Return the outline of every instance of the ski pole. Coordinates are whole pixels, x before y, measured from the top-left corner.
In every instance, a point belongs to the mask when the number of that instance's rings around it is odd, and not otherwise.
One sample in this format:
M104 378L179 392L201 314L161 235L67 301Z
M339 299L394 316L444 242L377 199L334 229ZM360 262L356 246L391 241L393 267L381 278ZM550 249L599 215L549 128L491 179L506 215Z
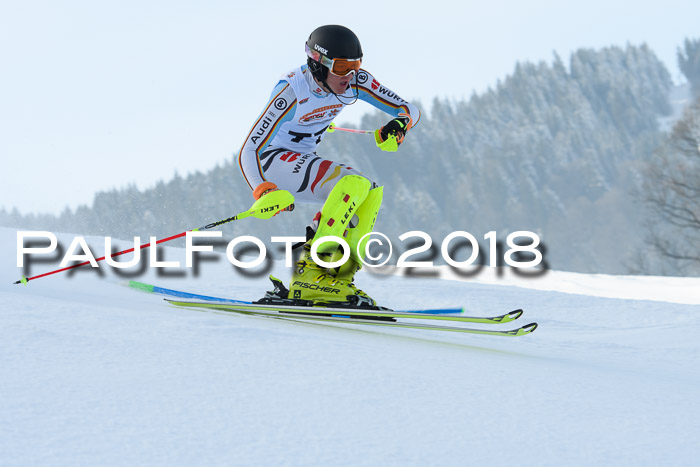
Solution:
M328 128L327 132L331 133L335 131L336 130L353 133L364 134L374 134L376 130L361 130L339 127L338 127L333 123L331 123Z
M156 245L185 236L188 232L206 230L234 221L250 217L255 217L261 219L268 219L272 217L280 211L285 210L290 211L294 209L294 198L292 194L285 190L275 190L260 198L249 209L229 218L217 221L198 228L193 229L156 241ZM61 272L90 264L90 260L81 263L45 273L27 278L23 276L20 280L13 283L15 284L26 284L30 281ZM136 248L131 248L108 256L113 257L133 252ZM141 244L139 249L144 249L150 247L151 243ZM104 260L106 256L94 260L98 262Z
M396 139L396 135L390 134L383 142L380 133L380 129L374 130L360 130L338 127L333 122L328 126L327 132L332 133L336 130L359 134L373 134L374 136L376 146L383 151L393 152L397 152L399 143Z

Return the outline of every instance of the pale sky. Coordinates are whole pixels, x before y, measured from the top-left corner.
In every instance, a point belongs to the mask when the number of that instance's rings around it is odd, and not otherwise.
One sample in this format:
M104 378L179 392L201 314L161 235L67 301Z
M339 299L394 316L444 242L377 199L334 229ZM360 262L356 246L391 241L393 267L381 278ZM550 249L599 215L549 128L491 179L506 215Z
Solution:
M700 38L700 1L647 1L591 0L584 2L531 0L453 1L436 0L388 2L297 2L270 0L243 5L233 1L130 0L117 2L66 0L62 1L0 0L0 206L25 212L59 212L65 207L91 203L95 192L135 183L141 188L151 187L158 179L170 179L177 170L182 176L195 170L206 171L234 156L281 74L305 62L304 43L313 28L325 24L343 24L359 35L364 51L363 66L403 98L429 105L434 97L468 98L473 91L482 92L513 71L516 61L551 61L555 50L566 63L570 53L578 48L647 43L670 70L675 82L682 82L676 63L676 49L686 37ZM338 122L357 122L360 116L374 108L360 102L340 115ZM253 198L232 201L232 210L246 209ZM238 173L231 173L232 183L244 183Z

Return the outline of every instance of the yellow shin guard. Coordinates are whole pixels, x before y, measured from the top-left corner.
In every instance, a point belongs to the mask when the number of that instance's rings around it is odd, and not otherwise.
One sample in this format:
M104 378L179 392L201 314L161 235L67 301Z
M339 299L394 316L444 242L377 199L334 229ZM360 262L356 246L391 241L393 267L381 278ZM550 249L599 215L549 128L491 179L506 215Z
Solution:
M370 192L371 182L367 179L358 175L347 175L340 180L331 191L321 210L321 217L318 229L310 244L325 236L343 237L345 230L349 228L351 220L363 203ZM327 242L320 246L318 251L322 253L331 253L337 248L337 244L333 242Z
M364 236L373 231L373 230L382 201L383 197L383 187L378 187L369 191L364 201L357 211L356 215L358 219L357 224L353 227L348 228L346 239L351 250L350 257L360 264L365 256L365 247L370 236Z
M352 290L354 294L364 298L366 304L376 305L375 300L354 285L354 279L356 272L360 270L362 266L362 260L365 256L365 247L369 237L364 235L372 232L383 197L383 187L378 187L369 191L365 200L356 213L358 223L354 226L349 226L346 238L351 251L350 256L345 263L329 273L335 278L336 282L345 286ZM333 256L330 262L339 260L343 255L342 251L337 251Z

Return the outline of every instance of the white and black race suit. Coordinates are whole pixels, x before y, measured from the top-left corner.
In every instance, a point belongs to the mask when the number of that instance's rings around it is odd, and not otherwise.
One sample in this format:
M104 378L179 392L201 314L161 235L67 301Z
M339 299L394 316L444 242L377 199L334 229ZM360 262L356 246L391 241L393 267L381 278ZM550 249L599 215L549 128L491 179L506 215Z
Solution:
M274 89L268 102L247 136L238 156L239 166L250 188L254 189L263 182L269 181L293 194L296 202L323 203L338 180L349 174L361 174L358 170L339 163L327 160L316 154L317 147L321 142L330 124L340 113L346 105L358 99L366 102L394 117L402 113L410 116L413 127L420 121L420 112L416 106L409 103L381 84L368 72L361 69L351 82L344 94L337 96L321 89L304 65L283 75Z

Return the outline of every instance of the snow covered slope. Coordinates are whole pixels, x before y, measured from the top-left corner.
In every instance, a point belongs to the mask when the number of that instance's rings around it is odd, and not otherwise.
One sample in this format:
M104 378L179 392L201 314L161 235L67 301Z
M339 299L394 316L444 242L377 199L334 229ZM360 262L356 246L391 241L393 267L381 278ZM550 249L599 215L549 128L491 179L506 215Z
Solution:
M384 304L397 308L462 305L472 314L486 314L524 307L526 322L536 321L541 325L531 336L508 338L302 323L214 312L203 312L169 306L158 296L135 291L118 284L123 280L107 270L102 278L91 270L42 278L23 286L10 284L19 278L14 247L3 247L0 262L0 465L641 465L694 465L699 454L700 329L699 280L571 275L553 272L523 284L485 276L466 281L359 274L358 283ZM244 278L223 260L203 263L199 276L189 271L182 277L159 277L152 269L137 280L194 292L248 299L257 299L268 286L266 277ZM16 245L15 231L0 228L0 245ZM618 287L623 298L586 296L587 290L604 290L612 296ZM182 249L167 249L168 259L184 259ZM274 264L273 274L288 278L281 264ZM663 301L681 294L688 305ZM32 274L55 268L56 264L33 267ZM637 291L648 300L631 300Z

